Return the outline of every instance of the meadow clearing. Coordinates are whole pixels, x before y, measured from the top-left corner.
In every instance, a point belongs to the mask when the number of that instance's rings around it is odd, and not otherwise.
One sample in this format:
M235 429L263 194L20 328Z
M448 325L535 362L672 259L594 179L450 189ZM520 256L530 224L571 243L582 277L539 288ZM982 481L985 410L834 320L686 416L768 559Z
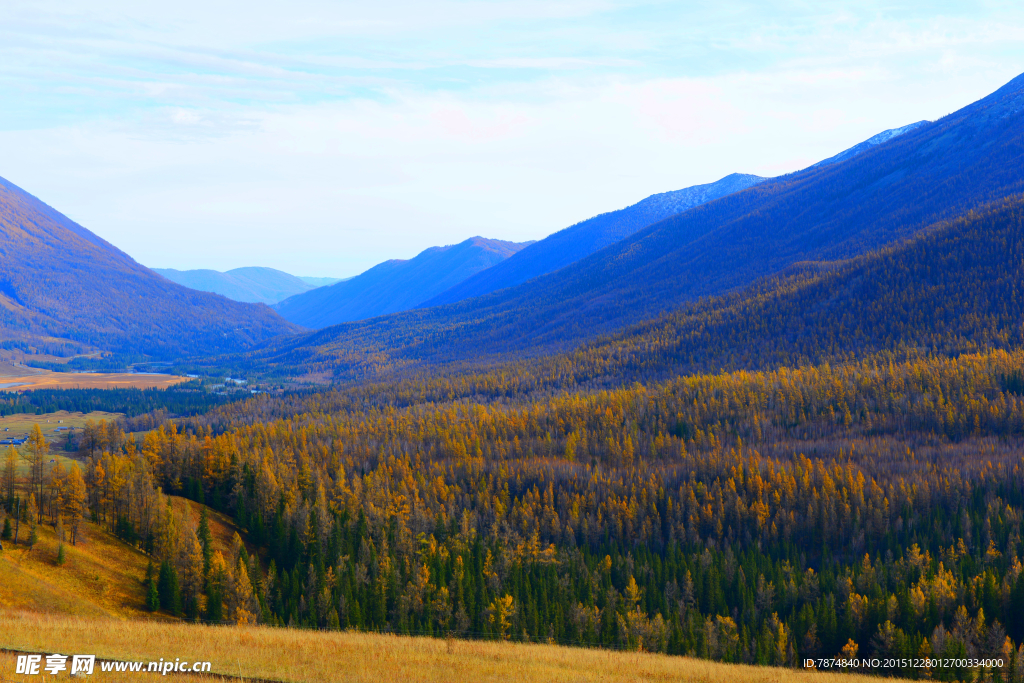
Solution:
M0 557L0 610L17 610L40 613L58 613L78 616L168 620L173 618L145 609L145 588L143 581L150 558L146 554L105 531L100 523L83 520L77 545L65 544L65 564L57 565L58 542L52 525L44 524L37 525L38 542L31 549L26 545L32 525L21 523L19 544L6 540ZM208 509L210 530L215 550L228 555L236 529L223 514ZM168 500L180 516L185 505L190 506L194 520L199 520L201 505L180 497L168 496Z
M160 374L124 373L60 373L19 367L14 370L30 370L31 372L13 372L8 366L8 372L0 377L0 391L22 391L34 389L78 388L87 389L146 388L166 388L188 380L186 377Z

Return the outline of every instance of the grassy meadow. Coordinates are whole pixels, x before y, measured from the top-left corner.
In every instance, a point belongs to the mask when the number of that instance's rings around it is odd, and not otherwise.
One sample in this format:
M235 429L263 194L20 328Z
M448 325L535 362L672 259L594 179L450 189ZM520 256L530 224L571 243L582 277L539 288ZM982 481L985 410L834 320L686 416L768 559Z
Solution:
M0 555L0 608L41 613L58 613L78 616L147 619L172 619L146 610L143 580L150 558L139 550L121 541L95 523L83 521L77 545L65 544L65 564L57 565L58 546L53 527L48 524L37 525L38 543L30 550L26 544L31 528L28 524L21 524L19 543L4 542L4 550ZM215 550L228 555L236 529L223 514L208 509L210 529ZM179 515L188 504L194 519L198 521L202 506L182 498L170 496L169 500Z
M123 417L123 413L115 413L100 411L94 411L89 413L61 411L39 415L28 413L18 413L0 417L0 432L8 436L28 434L34 424L39 424L48 441L52 441L63 436L53 431L59 427L73 427L77 429L82 429L88 421L98 422L102 420L111 421ZM6 428L10 432L2 432Z
M0 384L0 391L21 391L35 389L68 389L72 388L91 389L140 388L164 388L189 380L185 377L160 374L116 373L60 373L30 368L31 372L4 375Z
M65 544L65 564L57 565L58 544L52 527L46 524L37 525L38 541L31 550L26 544L31 527L23 523L20 530L20 543L16 546L10 541L4 541L4 550L0 555L0 605L5 610L21 610L40 613L57 613L90 617L135 618L154 618L144 608L145 594L142 582L149 559L145 554L120 541L91 522L83 522L78 545Z
M785 681L854 682L867 679L859 676L717 663L698 659L652 654L512 643L447 640L349 632L319 632L261 627L226 627L171 623L101 620L79 617L44 615L4 609L0 614L0 644L9 649L94 655L109 659L154 661L163 658L211 661L213 672L238 677L290 681L343 683L368 682L514 681L524 683L555 681L571 683L702 682L773 683ZM11 657L8 671L0 671L2 678L18 681ZM96 673L101 680L119 680L112 674ZM190 680L190 676L181 675L175 680Z

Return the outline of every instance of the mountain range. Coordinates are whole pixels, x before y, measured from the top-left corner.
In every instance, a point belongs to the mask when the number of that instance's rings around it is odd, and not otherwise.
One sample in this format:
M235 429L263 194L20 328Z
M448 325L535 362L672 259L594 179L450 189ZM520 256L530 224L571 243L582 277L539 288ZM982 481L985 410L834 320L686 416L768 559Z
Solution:
M503 261L533 243L518 243L474 237L455 245L428 248L410 260L389 260L345 281L290 297L273 307L286 319L305 327L318 328L348 321L365 319L410 309L466 279Z
M557 232L533 244L499 264L482 271L423 303L418 307L428 307L459 301L517 285L537 277L560 269L663 219L694 207L763 182L765 178L754 175L734 173L716 182L653 195L627 208L599 215Z
M153 268L152 270L173 282L196 290L216 293L235 301L255 303L273 304L293 295L308 291L323 284L313 284L304 279L275 269L264 267L243 267L224 272L205 269L183 270ZM326 281L324 284L332 284L339 280L330 278L308 278L314 281Z
M770 179L660 221L556 271L506 289L456 303L415 310L366 321L340 325L282 341L250 357L254 360L319 358L320 366L329 361L342 372L368 367L401 367L434 362L530 355L571 347L583 341L677 309L688 302L741 289L801 262L848 259L911 238L932 226L1024 191L1024 177L1020 172L1024 155L1024 75L985 98L935 122L920 125L844 159L778 178Z

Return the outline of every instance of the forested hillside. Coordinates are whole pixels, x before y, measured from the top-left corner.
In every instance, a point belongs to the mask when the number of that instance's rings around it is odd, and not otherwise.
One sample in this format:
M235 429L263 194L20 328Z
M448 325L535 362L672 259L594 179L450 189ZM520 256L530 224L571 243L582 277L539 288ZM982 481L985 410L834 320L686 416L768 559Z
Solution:
M120 533L163 558L160 583L186 614L312 628L360 628L653 650L739 662L793 665L806 656L992 659L986 664L897 665L879 673L952 679L979 668L1018 680L1024 635L1024 579L1019 558L1024 508L1022 353L994 353L887 365L870 358L855 364L693 376L655 385L534 398L525 393L486 400L395 406L394 386L296 397L286 418L279 399L259 398L192 419L183 433L172 425L150 433L141 445L95 442L86 481L135 481L133 485L94 487L93 508L105 517L121 511ZM226 510L268 554L265 563L244 550L203 564L201 531L157 513L156 484Z
M161 358L244 350L271 337L299 330L265 306L234 303L218 296L191 290L170 282L143 267L122 252L12 184L0 178L0 328L7 339L37 341L52 345L61 339L73 342L66 350L97 348L124 353L139 353Z
M410 309L467 278L500 263L530 244L474 237L457 244L427 249L411 260L388 260L353 278L288 298L273 307L285 318L304 327L320 328L346 321L359 320Z
M786 273L765 280L738 293L701 300L668 315L639 324L619 334L591 342L570 352L510 363L516 370L503 376L508 380L495 388L492 373L462 373L459 381L486 393L507 391L514 382L516 390L561 389L595 381L604 386L631 381L658 381L681 373L722 369L755 369L826 361L844 362L880 352L898 360L930 354L951 355L994 348L1012 348L1024 342L1024 270L1024 199L1017 197L949 222L942 222L909 242L844 262L796 264ZM279 365L279 372L312 375L331 373L339 379L391 372L430 373L430 369L402 364L400 357L375 354L368 365L353 357L335 356L333 351L299 348L271 356L259 355L242 367L252 370L269 361Z
M940 220L951 219L1024 190L1024 180L1019 171L1024 150L1024 77L1020 77L992 95L932 124L927 124L847 160L758 185L661 222L558 271L513 288L446 306L410 311L370 321L336 326L276 346L259 357L271 357L283 353L308 359L331 359L335 365L370 368L461 360L505 353L528 355L577 345L580 341L670 312L695 299L738 289L804 261L847 259L912 237Z

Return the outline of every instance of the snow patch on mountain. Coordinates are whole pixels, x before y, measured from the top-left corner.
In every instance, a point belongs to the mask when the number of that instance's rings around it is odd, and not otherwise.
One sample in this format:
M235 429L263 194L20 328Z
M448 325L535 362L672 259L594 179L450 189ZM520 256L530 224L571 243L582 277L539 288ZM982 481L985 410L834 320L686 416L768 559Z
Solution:
M916 129L931 122L926 120L917 122L897 128L886 130L834 156L814 164L808 168L818 168L835 164L856 156L873 147L882 144Z

